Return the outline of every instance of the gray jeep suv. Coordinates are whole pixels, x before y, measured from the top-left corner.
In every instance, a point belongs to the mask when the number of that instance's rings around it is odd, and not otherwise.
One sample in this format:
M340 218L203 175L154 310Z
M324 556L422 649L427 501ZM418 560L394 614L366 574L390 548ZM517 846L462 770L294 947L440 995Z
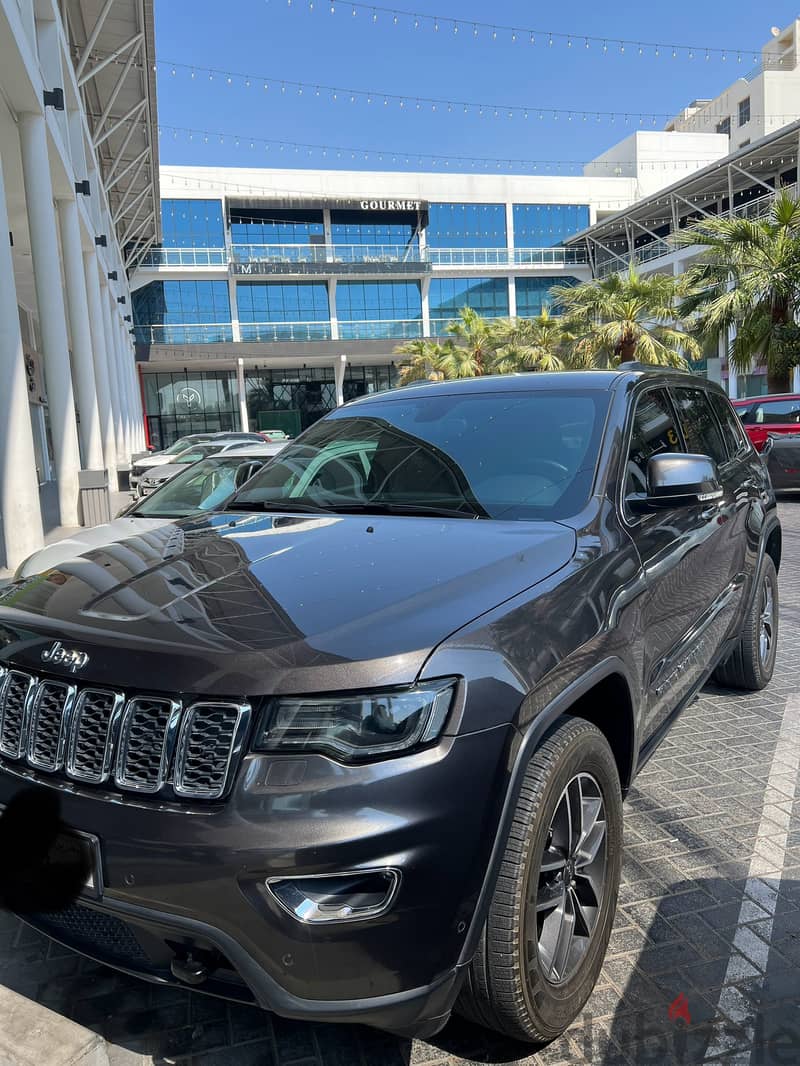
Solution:
M56 569L11 585L0 596L0 805L18 804L26 789L59 802L62 830L26 876L53 869L70 845L84 856L86 882L68 907L37 908L18 892L15 907L30 924L93 958L148 979L179 982L295 1018L368 1023L401 1033L431 1035L454 1010L520 1039L547 1040L565 1030L586 1001L600 970L614 916L622 861L622 797L675 718L712 674L725 685L756 690L769 682L775 662L781 533L767 473L720 388L693 376L627 365L614 372L535 374L418 385L360 399L335 410L291 443L217 513L96 549Z

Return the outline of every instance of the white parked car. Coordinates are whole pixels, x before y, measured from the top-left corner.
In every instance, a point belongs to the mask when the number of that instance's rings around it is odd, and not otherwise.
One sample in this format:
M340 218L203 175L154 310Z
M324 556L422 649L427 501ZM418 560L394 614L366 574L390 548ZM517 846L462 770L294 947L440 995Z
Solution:
M47 546L28 557L17 569L13 579L20 580L53 569L91 549L118 542L137 535L146 537L158 529L176 520L217 510L276 454L282 449L283 444L270 444L262 440L261 444L236 444L221 454L209 456L190 466L181 468L180 472L160 489L128 506L111 522L84 529L70 537Z
M151 469L143 473L139 481L136 491L137 497L144 497L161 487L187 466L216 454L222 454L242 447L242 441L216 438L214 440L197 444L173 456L170 462ZM262 440L260 445L268 447L272 446L270 443ZM257 443L246 447L260 447Z
M129 480L130 488L135 491L143 474L153 467L170 464L178 454L191 447L216 441L236 442L242 444L248 443L257 444L262 443L264 439L260 434L230 431L223 431L216 433L201 433L188 435L180 438L167 448L138 458L133 462L129 474Z

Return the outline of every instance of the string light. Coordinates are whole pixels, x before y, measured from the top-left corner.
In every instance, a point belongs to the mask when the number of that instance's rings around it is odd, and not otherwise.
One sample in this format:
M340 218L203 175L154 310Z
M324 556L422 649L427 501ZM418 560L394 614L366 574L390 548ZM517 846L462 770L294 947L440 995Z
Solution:
M564 171L582 171L585 166L592 166L594 173L606 169L610 174L625 170L630 174L635 169L673 171L681 164L687 170L699 170L697 160L649 160L643 163L635 160L606 161L602 160L536 160L520 158L502 158L459 156L445 156L420 153L389 152L385 149L373 149L294 142L163 125L158 128L160 136L170 135L174 139L181 134L192 140L202 138L207 145L211 137L222 144L232 140L236 145L246 141L251 148L263 145L266 150L276 147L281 151L319 153L327 157L327 153L348 154L351 158L380 159L387 155L394 160L403 158L408 166L412 157L421 165L478 165L486 167L507 167L537 171L541 169L558 176L566 176ZM778 161L765 158L755 162L764 166L773 164L782 166L795 165L795 157L789 156ZM710 203L723 192L711 193L695 201L699 203ZM572 112L572 117L579 113L585 121L590 113ZM718 169L724 171L724 164L720 163Z
M586 42L600 45L605 43L602 38L580 32L550 31L535 28L526 28L487 23L476 20L464 20L442 13L432 13L426 17L431 29L437 31L442 22L453 25L455 35L461 26L471 26L473 38L479 37L479 29L488 30L492 40L497 40L498 34L507 35L513 43L521 36L549 38L549 44L555 40L562 41L571 47L570 41L581 38ZM642 46L648 49L673 49L677 57L683 52L690 60L696 51L703 51L708 59L714 56L725 62L730 54L740 54L740 49L711 46L703 48L697 45L681 44L670 45L665 42L646 41L640 42L624 39L620 43L620 53L624 54L625 48ZM351 5L351 13L353 17L361 10L370 14L373 23L377 23L379 14L390 16L392 25L396 26L404 22L412 22L416 30L421 24L419 15L407 9L370 4L355 0ZM310 0L306 11L314 13L314 0ZM335 10L335 0L331 0L330 9L332 14ZM287 0L287 7L297 9L291 0Z
M488 111L498 118L503 117L510 119L532 110L544 110L553 119L570 114L568 109L538 108L530 104L500 103L424 97L414 98L420 105L441 113L451 113L459 107L465 115L471 112L481 115ZM362 101L370 104L375 97L382 97L385 105L394 104L404 110L410 98L392 93L385 93L378 89L359 89L351 87L322 85L281 79L281 94L285 95L290 88L298 95L320 96L322 91L335 102L345 96L352 103ZM193 66L165 59L155 65L167 70L171 76L185 70L191 79L195 79L198 72L207 75L209 81L222 80L229 86L239 84L248 89L254 77L246 73ZM701 110L686 120L696 129L704 124L711 125L732 116L730 108L724 109L719 105L713 110ZM628 112L630 118L667 121L674 117L671 113L654 113L649 111L640 113ZM621 116L619 112L605 111L596 112L591 108L593 114L612 123ZM787 123L798 119L795 113L786 115L770 114L771 120ZM262 74L258 80L263 80L264 90L268 89L270 79ZM751 119L758 119L766 116L751 112Z

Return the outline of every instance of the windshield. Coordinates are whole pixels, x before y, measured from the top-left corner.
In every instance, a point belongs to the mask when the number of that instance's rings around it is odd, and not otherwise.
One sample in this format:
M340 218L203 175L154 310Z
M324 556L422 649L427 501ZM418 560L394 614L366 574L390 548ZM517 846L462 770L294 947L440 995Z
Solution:
M209 511L221 508L229 497L269 460L270 456L256 457L239 456L219 456L205 459L177 474L164 485L142 500L128 512L128 516L155 518L171 518L187 516L199 511Z
M561 517L577 512L590 493L608 399L607 393L543 391L442 394L370 401L332 413L290 443L225 509L436 514L467 518L536 519Z
M199 460L215 454L233 442L228 441L216 443L197 444L182 451L173 458L172 462L179 464L193 463Z
M160 453L166 455L176 455L190 447L194 444L199 443L196 441L193 442L191 438L181 438Z

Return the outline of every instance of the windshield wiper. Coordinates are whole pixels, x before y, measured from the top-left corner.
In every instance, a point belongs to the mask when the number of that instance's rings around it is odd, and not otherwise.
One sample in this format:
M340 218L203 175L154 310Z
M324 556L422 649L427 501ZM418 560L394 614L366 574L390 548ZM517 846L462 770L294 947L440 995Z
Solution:
M362 504L352 504L336 505L335 509L336 513L349 514L375 514L419 516L426 517L444 517L464 519L481 519L489 517L474 510L466 511L460 509L409 503L376 502L372 503L367 502Z
M325 514L333 513L330 509L308 504L265 500L261 501L249 500L232 500L225 507L225 511L267 512Z

